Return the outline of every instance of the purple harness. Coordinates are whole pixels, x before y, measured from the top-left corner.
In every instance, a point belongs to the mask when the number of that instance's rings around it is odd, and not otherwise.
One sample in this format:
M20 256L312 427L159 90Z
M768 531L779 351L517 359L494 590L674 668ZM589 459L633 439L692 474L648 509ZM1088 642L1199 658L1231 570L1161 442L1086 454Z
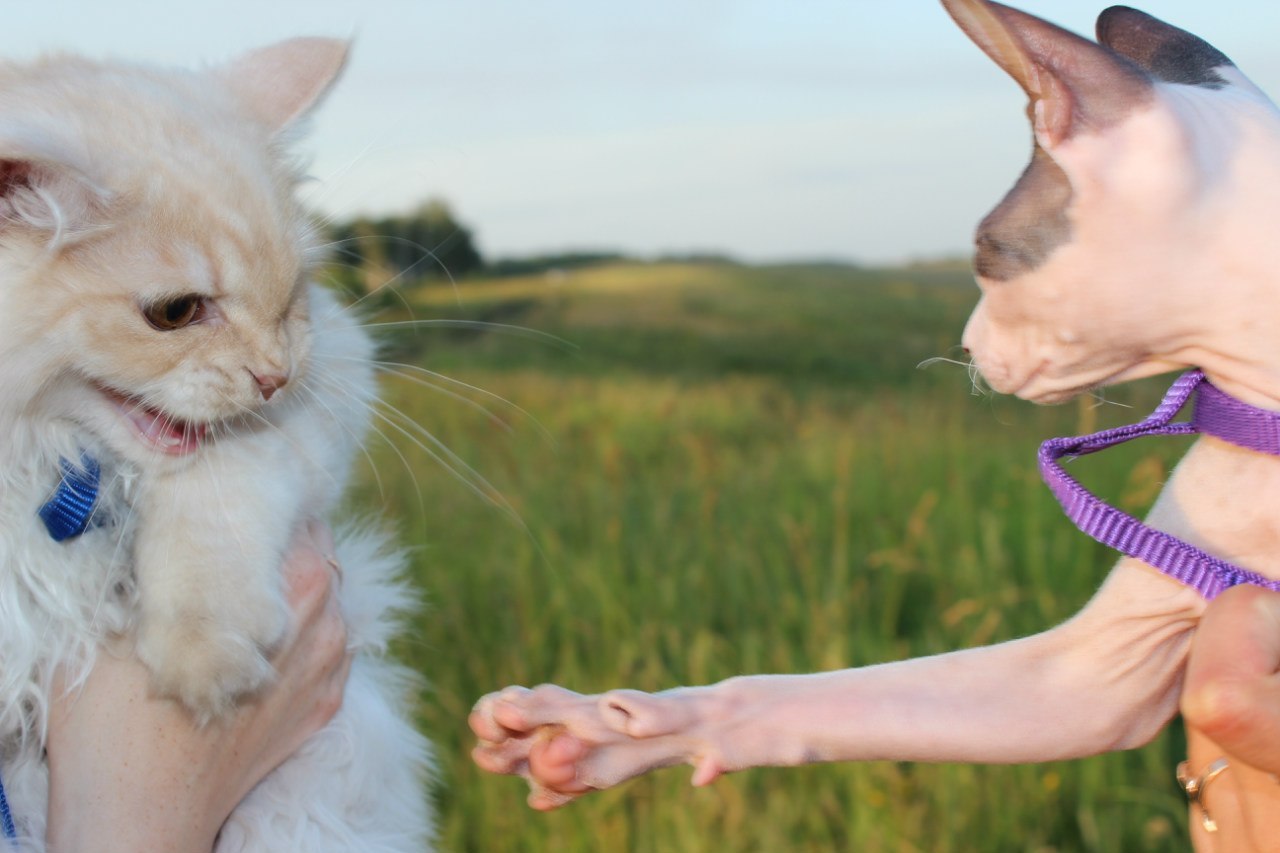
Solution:
M1177 378L1156 410L1142 422L1080 437L1050 439L1041 445L1038 455L1041 474L1069 517L1085 534L1112 548L1144 562L1198 591L1207 600L1232 586L1245 582L1280 592L1280 583L1212 556L1171 535L1153 529L1132 516L1106 504L1068 475L1059 462L1060 458L1083 456L1142 436L1207 434L1248 449L1280 457L1280 413L1259 409L1232 398L1209 383L1202 372L1196 369ZM1170 423L1194 392L1196 401L1190 422Z

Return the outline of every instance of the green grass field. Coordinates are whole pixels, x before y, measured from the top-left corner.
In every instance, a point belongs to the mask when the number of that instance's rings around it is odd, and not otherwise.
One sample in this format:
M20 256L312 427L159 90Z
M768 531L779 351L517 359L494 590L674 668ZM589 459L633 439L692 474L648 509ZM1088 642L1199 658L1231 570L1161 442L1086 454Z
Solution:
M962 324L978 293L960 269L856 270L834 267L633 264L578 270L566 275L433 286L410 295L413 317L452 324L385 328L389 359L407 366L388 382L390 402L489 482L468 485L391 427L356 503L378 508L400 528L429 606L400 651L431 680L422 700L422 725L439 747L442 846L448 851L708 851L1186 851L1184 802L1172 778L1183 741L1176 727L1143 750L1070 763L1008 767L933 766L885 763L748 771L693 791L686 769L670 769L546 816L526 809L520 781L482 775L469 762L465 715L478 695L509 683L555 682L583 691L710 682L742 672L796 672L866 664L997 641L1047 628L1080 608L1115 558L1071 529L1034 473L1034 450L1040 438L1135 420L1159 396L1156 385L1114 391L1110 400L1046 409L973 393L962 366L916 366L933 355L955 357ZM1134 512L1147 506L1181 446L1170 442L1121 449L1078 466L1086 481ZM483 390L473 391L418 371L420 367ZM392 308L380 320L402 320L409 312ZM499 510L476 494L499 495Z

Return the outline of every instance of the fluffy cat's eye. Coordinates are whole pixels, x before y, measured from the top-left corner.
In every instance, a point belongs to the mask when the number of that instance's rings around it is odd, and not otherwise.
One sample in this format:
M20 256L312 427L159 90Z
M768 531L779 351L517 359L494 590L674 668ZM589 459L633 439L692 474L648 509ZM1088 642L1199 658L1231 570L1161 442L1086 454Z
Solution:
M148 324L158 331L173 331L187 326L199 321L204 313L206 299L196 294L188 294L177 297L159 300L142 306L142 313Z

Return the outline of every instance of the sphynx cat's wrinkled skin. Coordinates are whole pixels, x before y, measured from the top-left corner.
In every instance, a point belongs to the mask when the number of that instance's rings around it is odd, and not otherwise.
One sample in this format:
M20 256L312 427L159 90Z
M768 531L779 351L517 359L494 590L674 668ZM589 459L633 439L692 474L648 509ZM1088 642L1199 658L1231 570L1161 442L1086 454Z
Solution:
M1022 12L984 0L942 0L957 23L1029 96L1035 144L1032 163L1009 194L978 227L975 269L983 295L965 330L964 343L991 387L1036 402L1061 402L1091 388L1190 366L1200 366L1217 387L1256 406L1280 411L1280 239L1280 112L1225 56L1198 38L1132 9L1117 6L1101 14L1096 44ZM523 774L532 783L531 806L548 809L664 765L693 764L696 786L745 767L878 759L961 762L1035 762L1084 756L1146 744L1176 715L1190 641L1205 604L1198 594L1135 559L1121 558L1092 600L1070 621L1031 637L937 656L818 674L747 676L652 694L623 690L588 697L557 687L509 688L481 699L472 715L478 764L494 772ZM1147 521L1217 556L1280 579L1280 460L1202 437L1181 461ZM1280 784L1235 760L1205 795L1219 831L1207 833L1196 812L1190 822L1197 850L1280 850ZM1195 775L1224 753L1207 736L1227 710L1199 706L1191 718L1189 763Z

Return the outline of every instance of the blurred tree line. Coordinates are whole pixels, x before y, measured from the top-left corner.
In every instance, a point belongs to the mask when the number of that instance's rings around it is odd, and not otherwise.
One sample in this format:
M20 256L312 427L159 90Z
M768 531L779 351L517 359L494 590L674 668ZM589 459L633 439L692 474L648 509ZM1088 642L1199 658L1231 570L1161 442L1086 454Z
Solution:
M568 252L487 261L478 249L473 230L456 218L447 202L432 198L408 213L377 218L363 217L329 223L326 234L330 242L329 278L356 298L380 291L393 299L393 291L462 279L479 273L496 278L564 271L625 259L622 254L611 252Z
M437 283L451 283L477 274L492 278L546 274L556 275L578 269L631 259L623 253L604 251L562 252L488 261L481 255L472 229L457 219L448 203L438 198L429 200L407 213L374 218L365 216L327 223L324 230L330 247L326 279L358 299L374 293L392 303L398 299L395 293ZM665 255L655 260L689 263L734 264L734 259L718 254Z
M402 289L435 281L447 281L462 278L483 268L484 263L471 230L457 220L447 203L433 198L408 213L377 218L362 217L329 224L327 236L331 242L330 273L339 285L357 297L391 286Z

